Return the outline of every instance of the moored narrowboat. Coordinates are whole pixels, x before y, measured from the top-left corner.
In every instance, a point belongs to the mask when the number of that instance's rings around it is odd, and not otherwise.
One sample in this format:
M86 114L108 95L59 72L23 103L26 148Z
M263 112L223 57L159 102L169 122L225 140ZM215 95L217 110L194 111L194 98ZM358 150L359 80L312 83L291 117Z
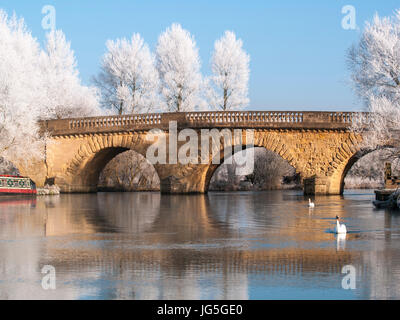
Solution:
M7 175L0 175L0 196L3 195L36 195L37 193L36 186L34 182L30 178L26 177Z

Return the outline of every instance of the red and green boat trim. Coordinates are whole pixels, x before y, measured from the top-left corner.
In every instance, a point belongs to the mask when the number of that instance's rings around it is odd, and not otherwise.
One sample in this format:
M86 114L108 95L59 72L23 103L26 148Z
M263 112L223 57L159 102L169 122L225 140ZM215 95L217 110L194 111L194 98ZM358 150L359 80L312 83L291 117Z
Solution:
M31 179L26 177L6 175L0 175L0 195L37 195L36 187L35 183Z

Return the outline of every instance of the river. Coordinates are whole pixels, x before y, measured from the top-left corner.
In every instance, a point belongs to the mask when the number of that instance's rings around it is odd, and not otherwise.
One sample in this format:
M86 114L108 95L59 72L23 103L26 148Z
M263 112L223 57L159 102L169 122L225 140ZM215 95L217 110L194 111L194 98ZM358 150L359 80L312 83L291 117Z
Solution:
M347 190L343 196L316 197L314 209L308 209L308 201L299 190L259 192L212 192L206 195L162 195L158 193L123 193L67 194L30 199L0 198L0 299L320 299L400 299L400 213L375 210L371 202L374 198L373 190ZM349 232L343 239L333 233L336 215L341 217Z

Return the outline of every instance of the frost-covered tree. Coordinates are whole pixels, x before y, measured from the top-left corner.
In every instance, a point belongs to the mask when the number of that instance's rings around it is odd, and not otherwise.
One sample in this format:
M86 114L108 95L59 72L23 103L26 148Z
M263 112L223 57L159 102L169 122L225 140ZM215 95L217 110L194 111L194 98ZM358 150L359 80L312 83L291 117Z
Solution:
M20 159L26 161L41 157L43 153L43 140L39 135L39 128L37 122L40 115L43 94L40 90L40 86L42 82L39 63L40 49L36 40L27 29L23 19L18 19L15 15L10 17L2 10L0 10L0 157L6 160L3 164L6 165L8 160L13 159Z
M197 47L194 39L189 32L185 30L178 24L171 24L173 25L160 35L156 50L156 60L161 82L161 93L170 112L178 112L189 111L197 109L203 109L205 105L203 98L203 80L200 71L200 61Z
M136 113L144 113L162 109L161 101L158 93L159 83L158 73L155 67L154 57L145 43L139 34L133 34L131 40L124 39L110 40L106 42L107 51L102 60L101 71L98 76L94 78L95 84L101 89L103 106L107 108L111 108L119 114Z
M356 92L363 98L368 98L372 95L377 96L383 95L389 97L398 96L400 92L400 11L397 11L395 17L380 17L376 14L372 23L367 22L359 42L350 49L348 62L352 73L352 79Z
M6 161L1 161L0 166L4 168L8 165L7 160L26 161L38 160L43 158L46 134L39 134L39 125L38 120L52 118L88 116L98 113L96 92L92 89L81 85L79 78L74 55L62 31L51 32L47 37L46 47L43 51L26 26L24 20L15 16L9 17L5 11L0 10L0 157Z
M48 32L45 49L42 53L40 62L43 82L41 89L43 91L42 110L41 118L46 119L57 118L80 117L98 115L100 112L97 92L95 88L83 86L79 78L79 73L77 69L77 64L74 53L61 30Z
M242 49L242 40L236 38L236 35L230 31L226 31L223 37L216 41L214 46L214 50L211 61L212 72L213 74L210 79L209 96L209 103L212 108L225 111L228 110L240 110L245 108L249 102L248 94L249 68L250 56Z
M348 61L351 72L351 78L355 91L365 102L367 111L371 112L370 118L366 127L365 119L361 118L354 126L356 130L363 130L368 127L368 135L365 136L365 143L372 147L385 143L389 140L398 141L397 133L393 129L397 130L400 129L400 11L397 11L394 17L380 17L376 14L371 24L367 23L358 43L352 46L349 52Z

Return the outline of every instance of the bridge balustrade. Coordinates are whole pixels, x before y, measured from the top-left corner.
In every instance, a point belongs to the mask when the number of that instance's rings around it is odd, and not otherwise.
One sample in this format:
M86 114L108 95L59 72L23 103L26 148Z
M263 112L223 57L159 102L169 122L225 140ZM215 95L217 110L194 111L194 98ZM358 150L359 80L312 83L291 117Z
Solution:
M169 121L176 121L179 127L208 128L214 127L241 128L314 129L347 129L360 115L368 117L368 113L346 112L273 111L200 111L198 112L166 113L134 114L132 115L118 115L70 119L48 120L42 123L46 130L55 135L62 135L86 133L149 130L155 128L168 130Z

